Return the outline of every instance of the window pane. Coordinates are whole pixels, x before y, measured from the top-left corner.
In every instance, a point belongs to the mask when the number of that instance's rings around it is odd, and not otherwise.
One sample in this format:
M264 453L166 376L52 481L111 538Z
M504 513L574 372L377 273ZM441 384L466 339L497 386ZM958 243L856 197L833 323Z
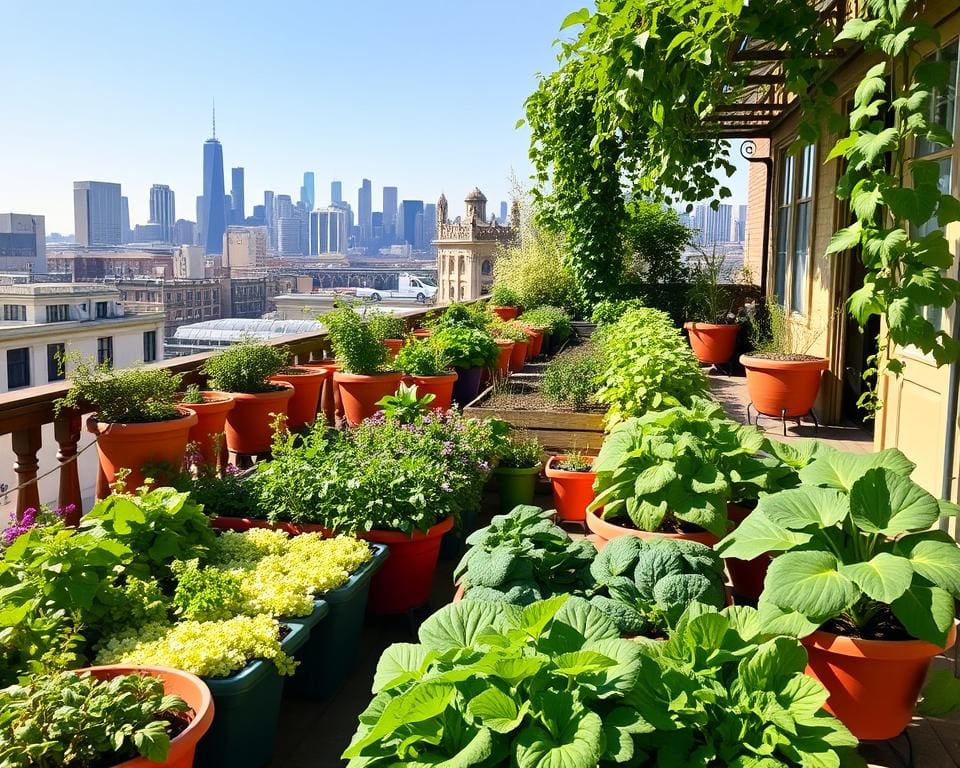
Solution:
M796 210L796 228L793 251L791 259L791 311L802 313L804 309L804 298L806 291L807 266L809 259L809 222L810 202L798 203Z
M11 389L30 386L30 369L29 360L30 352L29 348L19 348L7 350L7 375L8 389Z
M781 205L787 205L792 202L794 194L794 175L795 157L784 153L781 154L782 162L782 166L780 192L780 201Z
M779 210L777 225L777 235L774 277L774 293L778 303L783 303L785 296L785 285L787 258L787 247L790 228L790 208L784 207Z
M801 155L800 186L799 199L811 197L812 191L814 172L814 161L815 145L809 144L803 148Z
M958 42L954 41L940 50L938 54L928 57L928 61L938 59L945 62L948 66L947 89L935 89L930 98L927 116L929 120L946 128L948 132L953 133L955 120L955 111L956 89L958 73ZM922 139L917 139L916 146L916 156L922 156L944 149L941 145Z
M60 366L59 358L63 355L65 348L63 343L47 344L47 375L49 383L65 379L65 374L61 371Z

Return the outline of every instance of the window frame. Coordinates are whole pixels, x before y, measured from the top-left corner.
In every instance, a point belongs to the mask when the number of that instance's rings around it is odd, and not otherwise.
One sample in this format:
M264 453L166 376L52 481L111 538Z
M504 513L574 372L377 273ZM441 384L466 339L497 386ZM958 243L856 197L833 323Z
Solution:
M50 382L62 381L66 379L65 371L61 371L60 365L57 361L57 351L61 354L65 354L65 344L62 342L56 342L46 344L47 374L47 381Z
M157 334L156 330L152 330L143 332L143 363L151 363L157 361Z
M788 314L803 317L809 312L809 277L812 268L815 212L819 176L817 172L818 142L809 142L792 152L789 144L782 144L777 149L776 197L775 201L773 241L773 268L771 272L772 293ZM797 253L799 209L805 205L807 213L805 226L806 248L803 254ZM783 213L786 213L786 239L783 244L782 287L780 283L781 251L780 247ZM797 271L795 267L800 257L804 264L801 285L794 285Z
M97 359L98 365L102 365L106 364L108 368L113 368L114 363L113 346L113 336L97 337Z
M69 304L46 304L45 308L46 323L66 322L70 320Z
M9 390L29 388L32 384L31 357L31 347L17 347L6 349L7 390ZM12 374L14 364L18 369L22 369L25 381L22 383L14 384ZM11 353L25 353L24 360L17 362L12 361Z

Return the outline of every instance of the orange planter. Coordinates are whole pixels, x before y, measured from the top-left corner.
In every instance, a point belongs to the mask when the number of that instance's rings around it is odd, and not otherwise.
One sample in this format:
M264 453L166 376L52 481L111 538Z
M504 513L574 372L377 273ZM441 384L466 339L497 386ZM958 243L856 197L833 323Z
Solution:
M393 394L398 390L402 377L400 372L377 375L358 375L335 370L334 380L339 390L342 407L348 424L355 426L378 411L377 402L385 396Z
M515 341L510 357L509 368L511 372L518 372L523 370L527 357L528 341Z
M133 491L144 483L144 466L151 468L151 476L160 481L152 467L167 467L179 472L183 463L189 432L198 420L196 413L184 406L177 406L183 415L179 418L156 422L128 424L110 424L98 421L95 413L87 418L86 429L97 437L97 449L101 466L107 485L115 482L118 470L125 468L130 470L125 482L127 491Z
M342 406L340 402L339 389L333 380L333 372L339 369L339 364L334 361L312 361L302 365L309 368L321 368L328 371L329 375L325 377L321 386L320 403L319 408L323 413L328 426L334 427L338 418L342 418Z
M294 429L313 424L319 408L320 395L324 380L330 375L326 368L309 366L291 366L292 370L299 371L299 373L283 373L270 377L270 382L290 384L294 389L293 397L289 401L287 410L288 418L287 424L289 428Z
M510 368L511 355L515 344L514 340L502 339L496 339L496 343L499 348L499 354L495 369L496 376L500 378L504 378L508 375Z
M725 563L732 583L734 592L741 596L753 599L758 599L763 590L765 578L772 557L766 553L749 560L744 560L736 558L724 558ZM728 517L734 525L738 525L753 511L748 508L729 502L727 506Z
M559 469L557 465L568 457L562 455L550 457L546 465L545 474L551 481L555 506L558 520L584 523L586 514L586 509L596 496L593 486L596 475L593 471L578 472ZM585 457L590 459L592 465L593 457Z
M941 647L920 640L892 641L865 640L840 636L820 630L802 639L809 656L806 673L818 680L828 689L830 696L824 707L841 720L859 740L887 740L900 734L911 721L915 705L933 657L953 646L956 640L956 628L952 627L946 645Z
M702 363L715 365L728 363L733 355L740 326L736 324L717 324L693 322L686 322L683 327L687 330L691 347L698 360Z
M289 402L294 394L294 386L284 383L277 383L280 389L257 394L241 393L232 393L235 400L234 408L228 412L225 427L228 450L241 454L253 455L269 452L272 443L274 414L286 414Z
M196 445L196 450L205 465L212 465L216 462L215 436L224 434L227 413L235 406L233 396L228 393L216 391L202 391L203 402L183 405L196 413L198 421L189 431L188 441ZM225 466L227 449L222 437L220 443L220 465Z
M528 340L527 359L533 359L540 355L542 347L544 333L544 329L524 326L524 329L528 336Z
M748 392L754 408L761 414L776 417L795 418L809 413L816 400L823 371L828 368L829 362L825 357L799 361L777 360L741 355L740 362L745 366Z
M432 330L425 328L420 328L412 331L412 335L417 338L422 339L428 337L432 334Z
M185 701L193 712L188 726L171 741L167 757L163 763L158 763L139 757L117 764L114 768L192 768L196 745L213 723L214 703L208 687L200 678L183 671L161 667L108 665L77 669L77 673L88 672L98 680L107 680L121 675L138 674L159 678L163 682L165 695L178 695Z
M384 339L383 342L388 351L389 359L394 359L405 342L403 339Z
M454 385L459 375L455 372L451 372L447 374L434 376L409 376L412 385L416 385L418 397L432 393L435 397L429 408L441 411L447 411L451 406Z
M626 535L646 539L651 539L660 537L690 540L712 547L719 541L718 537L707 531L688 533L664 533L644 531L632 528L623 527L602 519L596 510L586 512L586 522L588 529L603 541L594 540L599 550L603 548L606 542L614 538Z
M372 579L368 605L372 612L382 614L399 614L426 604L430 597L443 535L453 527L454 519L451 515L425 532L417 531L410 535L395 531L382 531L376 530L357 534L360 539L388 545L390 556Z
M509 321L515 319L519 313L519 308L510 306L491 306L491 310L503 321Z

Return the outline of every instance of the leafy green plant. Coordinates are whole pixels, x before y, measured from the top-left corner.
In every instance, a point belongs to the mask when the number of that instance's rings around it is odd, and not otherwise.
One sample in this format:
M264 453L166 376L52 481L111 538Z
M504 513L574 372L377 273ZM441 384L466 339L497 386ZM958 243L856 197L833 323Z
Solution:
M436 396L432 393L428 393L419 398L416 385L408 385L401 383L396 393L384 396L376 404L383 413L386 419L405 424L413 423L425 413Z
M571 450L555 463L556 468L564 471L575 472L588 472L592 470L593 461L593 457L587 456L577 450Z
M390 339L404 339L408 334L405 321L403 318L390 313L378 310L367 311L365 317L367 325L376 338L381 340Z
M502 246L498 251L494 266L495 283L507 284L515 290L519 305L530 309L546 305L561 307L569 311L576 309L580 303L573 271L565 260L565 240L559 231L538 227L530 220L529 207L525 205L522 209L520 238L517 244L510 246Z
M222 474L202 466L196 474L181 472L170 479L171 486L182 492L188 492L193 503L202 508L205 515L209 517L256 517L258 510L258 504L249 487L234 465L228 465Z
M590 318L592 322L601 325L608 325L617 322L625 314L629 311L635 309L640 309L647 306L642 299L637 298L620 300L606 299L599 301L594 305Z
M495 284L491 290L489 301L492 306L519 307L520 303L517 293L511 288L505 285L499 285Z
M543 457L543 446L535 435L525 430L512 430L497 446L496 455L498 459L498 466L508 468L529 468L539 466Z
M277 385L268 381L269 377L277 374L288 364L289 352L284 348L255 342L248 339L235 344L212 356L204 364L200 370L208 376L210 388L222 391L255 394L277 390Z
M461 328L484 329L492 322L492 317L484 304L480 303L467 304L454 302L430 320L429 325L432 329L437 330L448 328Z
M178 696L165 694L162 680L148 675L135 674L121 675L101 681L88 674L62 673L28 677L25 683L0 690L0 764L8 768L98 768L117 765L138 756L157 763L165 762L170 746L172 721L178 719L185 725L189 706Z
M404 373L411 376L433 376L444 375L450 371L451 365L448 353L434 341L432 336L422 340L414 338L407 341L398 352L395 361L395 366Z
M567 350L552 360L545 366L540 386L541 393L559 405L569 404L577 411L586 411L594 402L595 396L600 386L600 377L601 361L592 347L578 347Z
M754 351L751 355L773 359L804 359L825 330L825 325L821 323L806 325L792 322L781 304L770 297L751 319L750 338Z
M109 361L96 365L77 354L65 358L73 362L71 377L72 386L65 396L54 401L54 412L58 415L66 408L81 410L92 407L96 410L98 420L105 423L147 423L181 418L182 414L177 408L181 374L174 374L166 369L133 368L122 370L114 370Z
M452 366L467 369L479 367L491 367L495 365L499 355L499 350L492 335L485 330L463 326L441 327L431 337L440 350L450 359Z
M909 478L915 466L896 448L868 454L853 454L821 448L817 458L799 471L800 487L760 498L757 509L717 547L723 556L749 559L764 551L781 552L769 566L760 606L774 616L785 614L803 618L803 635L823 625L840 634L891 639L911 637L942 645L954 621L954 599L960 595L960 546L946 533L930 529L942 515L956 514L956 505L936 499Z
M549 306L542 306L535 309L525 311L517 320L521 323L547 329L551 335L554 343L560 344L567 340L572 333L571 316L561 308Z
M180 398L180 402L187 405L194 404L202 404L204 400L200 387L196 384L192 384L187 386Z
M228 571L212 567L201 568L196 560L177 563L173 568L178 582L172 600L180 619L195 621L211 621L226 620L242 613L244 604L241 592L243 582L239 576Z
M525 329L516 321L505 321L497 319L491 324L490 329L491 333L498 339L504 339L516 342L525 342L529 340L529 335Z
M337 303L333 311L322 316L322 321L328 330L329 339L336 358L343 367L343 371L358 375L376 375L382 371L388 359L388 351L380 339L351 304Z
M732 324L738 322L738 314L735 310L730 293L722 282L724 264L726 259L725 254L714 246L711 252L700 250L701 260L692 271L692 279L687 298L687 320L713 324Z

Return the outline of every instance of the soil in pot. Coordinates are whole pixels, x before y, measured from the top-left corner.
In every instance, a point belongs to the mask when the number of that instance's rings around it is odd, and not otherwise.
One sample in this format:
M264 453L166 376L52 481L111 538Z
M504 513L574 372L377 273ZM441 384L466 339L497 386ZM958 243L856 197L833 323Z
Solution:
M334 380L339 390L341 403L346 420L349 425L355 426L376 413L379 409L376 403L384 397L396 393L403 376L398 372L375 375L359 375L336 371L334 375Z
M198 421L189 431L188 442L195 444L197 452L205 465L214 465L216 458L215 444L220 434L220 465L225 467L227 458L227 448L223 436L227 414L234 407L234 399L229 393L214 391L205 391L201 393L204 402L183 405L196 413Z
M225 427L227 446L230 451L240 454L254 455L269 452L272 443L274 414L286 414L289 402L294 394L294 386L284 383L276 383L274 390L255 394L245 393L231 393L235 401L234 407L227 415Z
M588 529L606 542L614 538L626 535L649 539L657 537L664 537L691 540L712 547L719 541L719 537L698 527L687 524L669 517L657 532L646 531L636 528L628 518L617 517L614 521L601 519L599 511L595 510L586 512L586 521Z
M728 363L733 356L740 327L738 324L718 324L694 322L686 322L683 328L687 330L691 347L699 362L712 365L720 365Z
M796 418L808 414L815 403L819 390L822 373L829 365L828 359L804 355L762 356L741 355L740 360L746 371L747 386L750 399L755 409L762 414L775 417Z
M596 496L592 486L597 475L591 470L579 471L563 468L563 464L568 458L564 455L550 457L545 468L545 474L551 480L554 502L558 521L576 522L581 523L585 522L586 509ZM588 459L592 465L592 458Z
M270 378L272 382L290 384L294 389L294 393L288 402L287 413L288 417L287 426L291 429L298 429L314 423L319 407L320 395L324 381L329 374L328 370L324 368L300 366L294 366Z
M451 407L455 384L458 379L458 373L454 371L448 374L435 376L409 376L410 383L417 387L418 397L422 397L427 394L431 394L435 396L429 407L435 410L446 411Z
M533 503L536 485L542 466L538 464L533 467L517 468L496 466L493 471L496 480L501 512L505 514L511 512L517 505L529 505Z

